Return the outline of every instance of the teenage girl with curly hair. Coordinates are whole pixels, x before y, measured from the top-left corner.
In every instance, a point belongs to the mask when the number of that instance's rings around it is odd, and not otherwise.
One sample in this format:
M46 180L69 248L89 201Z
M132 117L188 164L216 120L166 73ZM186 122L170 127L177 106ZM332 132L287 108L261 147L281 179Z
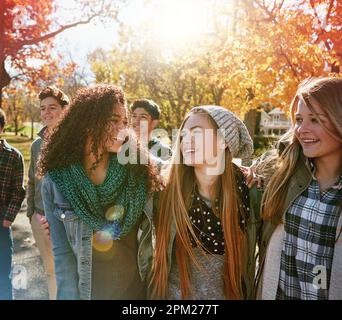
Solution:
M110 85L98 85L92 88L80 89L66 114L42 150L39 165L41 175L45 175L42 188L43 202L50 230L54 256L57 282L57 299L145 299L145 284L144 280L150 252L152 209L153 205L152 192L161 186L157 168L152 164L121 164L119 155L123 145L127 140L127 111L124 93L120 88Z

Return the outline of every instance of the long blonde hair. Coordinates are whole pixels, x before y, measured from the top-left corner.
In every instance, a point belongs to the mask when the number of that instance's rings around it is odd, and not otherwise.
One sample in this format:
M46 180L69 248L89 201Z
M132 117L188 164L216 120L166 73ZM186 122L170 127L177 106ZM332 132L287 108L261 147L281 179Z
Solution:
M322 127L332 136L336 139L342 141L342 78L310 78L303 81L299 86L295 96L292 101L290 107L291 121L292 125L288 133L285 134L280 141L285 142L287 145L284 150L280 155L274 154L277 158L275 172L270 179L265 191L262 202L262 218L270 220L275 224L281 223L284 207L285 198L288 192L290 179L293 174L302 150L299 142L294 133L295 117L299 100L302 100L316 117ZM329 130L319 119L315 110L312 105L312 102L318 103L325 112L334 125L336 132ZM269 159L270 163L274 160Z
M196 181L193 167L185 166L180 148L180 129L175 145L175 151L169 173L168 183L165 191L161 194L157 219L156 248L152 271L151 285L152 297L163 299L167 297L169 271L171 267L168 263L168 251L170 240L171 226L174 222L176 230L176 260L179 270L182 299L188 298L191 292L191 278L189 272L190 261L194 262L195 266L201 268L196 258L190 242L189 231L201 249L200 243L193 230L188 214L191 204L191 195ZM246 238L239 226L239 210L242 200L238 195L231 154L226 147L225 154L225 171L219 178L214 189L219 196L219 210L215 211L215 206L213 206L214 213L218 215L222 222L225 244L225 261L223 275L226 299L243 299L242 276L245 269L245 254ZM181 125L181 130L192 113L191 110ZM208 114L209 120L217 130L217 125ZM176 159L181 160L176 163Z

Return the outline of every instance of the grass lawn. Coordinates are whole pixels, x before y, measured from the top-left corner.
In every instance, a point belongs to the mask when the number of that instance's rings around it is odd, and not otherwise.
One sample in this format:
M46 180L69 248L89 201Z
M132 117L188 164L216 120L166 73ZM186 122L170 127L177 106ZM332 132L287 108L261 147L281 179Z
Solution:
M33 141L28 138L29 137L15 136L14 134L8 133L4 133L6 134L1 134L1 138L6 139L6 141L21 152L24 158L25 164L25 175L24 177L25 185L27 185L28 176L28 172L30 157L30 147Z

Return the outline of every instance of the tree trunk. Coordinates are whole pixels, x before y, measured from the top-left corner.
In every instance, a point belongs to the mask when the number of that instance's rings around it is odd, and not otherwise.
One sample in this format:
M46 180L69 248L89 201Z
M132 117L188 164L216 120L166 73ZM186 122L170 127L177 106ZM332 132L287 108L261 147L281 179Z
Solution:
M252 139L254 139L255 132L257 123L256 124L257 118L257 110L253 109L251 110L250 110L246 113L244 118L244 122L247 128Z
M5 68L5 46L4 42L5 32L5 26L4 22L5 12L5 1L0 1L0 108L2 108L2 100L3 88L7 86L10 82L10 77Z
M256 124L257 118L257 110L253 109L247 112L244 117L244 122L252 139L253 141L254 139L257 123ZM252 159L242 159L241 165L246 166L251 166L252 164Z
M18 134L18 130L19 132L18 127L18 120L16 116L14 120L15 128L15 136L19 135Z
M2 105L3 89L10 83L11 79L5 68L3 54L0 52L0 108L2 108ZM2 49L1 44L0 45L0 50Z
M31 119L31 133L30 140L33 140L34 130L34 120L32 116Z

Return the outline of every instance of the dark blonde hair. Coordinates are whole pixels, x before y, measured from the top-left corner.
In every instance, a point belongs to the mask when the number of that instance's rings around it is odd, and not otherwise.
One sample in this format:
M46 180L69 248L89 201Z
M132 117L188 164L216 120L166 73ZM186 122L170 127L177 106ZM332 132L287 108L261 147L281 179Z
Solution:
M291 102L290 109L292 126L290 130L286 135L282 137L281 141L286 142L287 145L281 154L273 153L273 158L276 158L276 163L275 170L270 179L263 196L262 205L262 215L264 219L270 220L275 224L281 223L284 207L285 198L288 192L290 179L295 169L302 150L299 142L294 133L295 119L295 114L297 110L299 100L302 100L316 117L323 128L336 139L342 141L342 78L310 78L303 81L299 86L295 96ZM320 122L319 118L312 104L313 101L318 104L326 113L330 120L334 125L336 132L331 132L324 124ZM274 161L269 159L270 162Z

